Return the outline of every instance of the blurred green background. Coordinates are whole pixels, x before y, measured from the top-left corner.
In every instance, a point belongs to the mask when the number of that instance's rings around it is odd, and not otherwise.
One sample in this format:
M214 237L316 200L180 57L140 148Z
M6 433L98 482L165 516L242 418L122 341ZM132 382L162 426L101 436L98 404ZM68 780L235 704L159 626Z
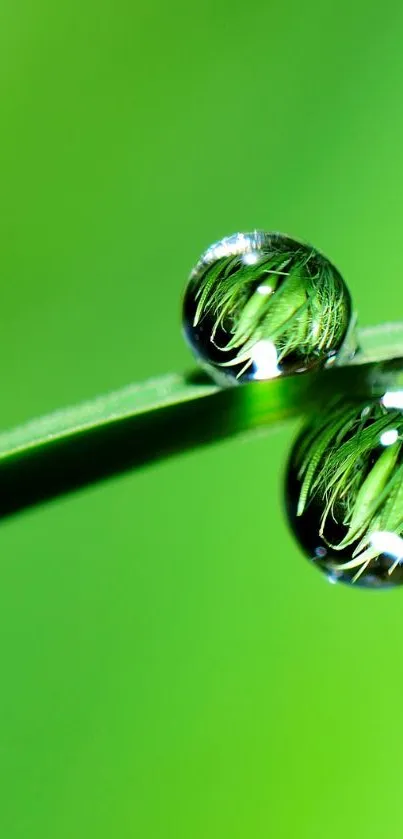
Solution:
M398 716L403 687L403 591L380 593L330 586L304 559L287 528L282 507L282 470L297 426L288 424L274 433L194 452L26 513L0 526L0 836L6 839L129 839L254 839L258 837L402 837L403 813L398 803L403 771ZM188 367L191 359L179 329L180 297L189 270L209 242L238 230L275 229L309 240L335 261L350 285L363 324L403 317L401 226L403 178L402 53L403 9L398 2L254 2L155 3L138 5L124 0L4 1L0 5L1 309L1 427L142 378Z

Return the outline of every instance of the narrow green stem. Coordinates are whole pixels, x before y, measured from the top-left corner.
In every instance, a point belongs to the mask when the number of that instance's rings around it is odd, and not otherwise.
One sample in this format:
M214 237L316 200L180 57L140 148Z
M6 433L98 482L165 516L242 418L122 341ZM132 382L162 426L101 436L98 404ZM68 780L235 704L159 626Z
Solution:
M263 427L272 427L280 421L306 413L338 394L344 394L346 399L369 395L392 385L399 386L403 368L403 325L394 323L359 332L360 352L350 364L318 373L308 373L225 389L220 389L199 374L166 376L127 387L121 390L33 421L0 435L0 518L37 503L126 470L142 466L172 454L182 452L244 432Z

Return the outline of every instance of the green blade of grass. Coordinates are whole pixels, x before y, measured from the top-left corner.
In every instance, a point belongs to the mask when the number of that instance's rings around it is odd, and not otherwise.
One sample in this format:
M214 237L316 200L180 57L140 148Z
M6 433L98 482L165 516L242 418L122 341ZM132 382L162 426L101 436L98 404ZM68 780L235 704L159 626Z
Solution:
M360 352L349 365L325 371L254 383L222 390L200 375L169 375L124 388L118 391L52 414L0 434L0 517L117 473L158 460L170 454L181 452L237 434L277 423L306 412L337 394L345 393L347 397L372 393L376 382L384 384L387 375L397 376L403 363L403 324L387 324L359 332ZM388 367L381 363L398 358L398 363Z

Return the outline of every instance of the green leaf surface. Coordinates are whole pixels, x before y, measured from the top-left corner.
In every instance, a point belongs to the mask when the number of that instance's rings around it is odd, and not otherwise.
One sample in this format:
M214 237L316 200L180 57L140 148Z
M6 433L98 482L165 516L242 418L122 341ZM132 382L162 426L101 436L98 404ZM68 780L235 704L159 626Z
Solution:
M132 385L85 403L59 411L0 434L0 517L5 516L29 506L125 470L237 434L277 423L307 412L317 405L343 392L348 397L369 395L392 381L398 386L403 354L403 324L386 324L359 331L359 352L350 364L317 373L311 373L221 389L198 373L187 375L174 374Z

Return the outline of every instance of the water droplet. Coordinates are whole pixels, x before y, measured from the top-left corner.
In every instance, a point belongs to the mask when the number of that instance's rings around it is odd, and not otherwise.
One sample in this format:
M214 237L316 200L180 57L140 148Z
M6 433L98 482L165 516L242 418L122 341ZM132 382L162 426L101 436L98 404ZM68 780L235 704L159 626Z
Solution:
M299 543L314 565L321 569L332 582L339 581L365 587L385 587L403 584L403 411L396 409L385 409L384 399L364 402L348 403L340 401L334 403L325 414L312 418L297 438L289 460L286 479L286 505L289 521Z
M185 336L201 363L220 384L232 384L255 379L268 379L284 374L291 374L325 366L333 362L343 346L351 321L351 298L342 277L328 259L312 247L278 233L237 233L211 246L202 256L191 274L184 298L183 319Z

